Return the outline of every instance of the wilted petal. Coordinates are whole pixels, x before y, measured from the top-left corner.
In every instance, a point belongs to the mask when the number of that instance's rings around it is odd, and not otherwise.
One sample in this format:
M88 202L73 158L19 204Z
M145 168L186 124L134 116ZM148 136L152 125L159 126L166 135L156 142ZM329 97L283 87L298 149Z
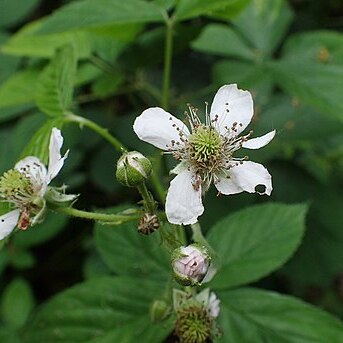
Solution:
M236 84L229 84L221 87L215 95L211 108L210 115L213 121L217 115L218 117L218 130L222 135L227 131L226 127L229 128L235 123L237 123L236 127L237 131L235 134L239 134L241 132L247 127L251 120L253 115L253 101L250 92L238 89Z
M19 208L9 212L1 216L0 217L0 240L4 239L7 236L11 233L17 224L19 218L20 212Z
M179 174L171 181L166 200L166 214L169 222L175 224L185 224L183 225L194 224L197 220L198 216L202 214L204 210L201 197L201 184L197 190L195 190L192 183L193 172L185 170Z
M64 162L64 161L67 157L69 152L69 150L67 151L63 157L61 157L60 151L63 144L63 138L59 129L53 127L50 138L49 151L49 160L47 180L47 184L49 184L52 179L57 175L63 166Z
M276 131L277 130L274 130L262 136L256 138L250 139L242 144L243 149L244 148L253 149L258 149L265 146L266 145L274 138Z
M153 145L163 150L168 150L171 146L171 141L180 142L180 132L184 133L185 136L189 135L189 130L183 122L157 106L146 110L139 116L136 119L133 126L134 131L140 139Z
M42 162L38 158L34 156L28 156L18 162L15 166L15 168L30 179L37 192L44 194L46 190L47 185L46 181L47 177L47 172L46 168Z
M250 161L246 161L241 164L230 169L229 179L225 178L220 179L220 182L216 184L217 189L224 194L234 194L239 192L244 191L251 193L257 192L260 194L265 194L270 195L272 190L271 176L268 171L263 165ZM264 186L265 190L263 191L257 191L255 186Z

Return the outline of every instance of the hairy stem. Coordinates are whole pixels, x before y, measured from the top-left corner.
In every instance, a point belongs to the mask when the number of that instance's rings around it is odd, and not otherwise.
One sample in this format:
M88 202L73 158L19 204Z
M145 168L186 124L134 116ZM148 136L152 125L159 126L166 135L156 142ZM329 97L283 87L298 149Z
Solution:
M141 185L137 186L137 188L143 199L144 205L144 207L147 213L152 214L154 214L156 210L156 204L154 199L152 195L148 189L147 188L145 183L143 182Z
M195 222L197 223L191 225L192 233L193 233L192 237L194 242L199 243L206 247L211 255L214 256L215 256L215 252L206 239L203 234L199 222Z
M68 114L65 119L70 122L77 123L81 126L85 126L89 128L97 133L110 143L118 152L122 152L126 150L126 149L122 143L116 138L109 133L108 130L100 126L94 122L90 120L83 117L72 114Z
M102 221L103 222L115 222L122 223L136 220L140 218L141 214L128 215L120 214L112 214L93 212L84 211L69 207L57 207L52 209L54 210L54 211L71 216L85 219Z

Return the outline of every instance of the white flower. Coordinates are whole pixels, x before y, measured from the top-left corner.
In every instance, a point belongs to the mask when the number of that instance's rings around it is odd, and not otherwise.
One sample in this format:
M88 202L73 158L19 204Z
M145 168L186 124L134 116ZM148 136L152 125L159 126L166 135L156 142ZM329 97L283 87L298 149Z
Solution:
M239 148L258 149L268 144L275 137L275 130L257 138L250 139L252 131L245 135L239 136L251 121L253 114L253 102L250 92L238 89L236 84L222 86L215 95L209 115L206 110L206 123L201 122L194 107L189 106L189 114L186 113L190 129L181 121L169 113L157 107L147 109L136 119L133 128L139 138L173 155L180 163L172 172L178 175L171 181L166 200L166 214L169 222L176 224L193 224L203 212L202 195L213 182L219 193L227 195L239 193L243 191L270 195L272 190L271 175L262 165L251 161L247 161L247 157L240 158L233 155ZM257 191L256 186L262 186L265 191Z
M216 318L219 316L220 310L220 300L219 300L214 292L211 292L209 288L206 288L196 295L196 300L198 301L205 307L212 318Z
M40 221L45 209L45 201L44 197L48 190L48 186L51 181L60 171L68 154L68 150L62 158L60 152L63 142L63 138L59 129L53 128L50 136L49 153L49 160L48 169L36 156L28 156L18 162L14 168L4 173L0 180L0 197L5 201L13 204L16 208L0 217L0 240L10 234L17 225L22 229L26 229L29 225L33 225Z
M219 316L220 310L220 301L217 297L214 292L211 292L209 297L208 304L208 309L210 314L213 318L217 318Z
M208 287L197 294L193 294L176 289L173 290L173 300L174 310L176 315L175 334L179 337L181 342L204 342L213 341L221 335L221 333L215 319L219 316L220 308L220 301L213 292L212 293Z
M175 277L181 284L188 285L195 285L200 283L204 278L208 270L210 263L211 259L205 247L200 246L197 244L193 244L186 247L182 246L174 250L172 254L172 265Z

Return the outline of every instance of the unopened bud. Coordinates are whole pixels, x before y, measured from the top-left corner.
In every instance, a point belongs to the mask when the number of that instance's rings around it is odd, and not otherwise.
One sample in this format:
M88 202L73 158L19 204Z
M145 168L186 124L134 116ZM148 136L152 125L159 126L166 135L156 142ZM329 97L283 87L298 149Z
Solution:
M165 301L161 300L155 300L152 305L150 309L150 315L152 322L156 323L159 322L160 322L166 318L171 311L170 307Z
M204 278L207 273L208 269L210 265L211 259L207 250L205 247L195 243L186 247L182 246L174 250L172 254L172 266L176 280L181 284L185 286L190 286L199 285Z
M151 174L152 170L152 166L150 160L140 153L136 151L130 152L125 152L120 158L117 163L116 177L119 182L126 186L130 187L134 187L138 186L148 179Z

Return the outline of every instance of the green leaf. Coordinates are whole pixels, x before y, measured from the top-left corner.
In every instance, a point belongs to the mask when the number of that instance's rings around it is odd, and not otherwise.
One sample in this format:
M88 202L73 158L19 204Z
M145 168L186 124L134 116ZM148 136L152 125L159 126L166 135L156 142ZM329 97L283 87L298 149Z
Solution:
M164 286L160 282L142 278L116 277L104 277L91 280L71 288L55 297L41 308L41 309L23 331L23 341L29 343L39 343L43 342L56 343L110 343L114 342L129 343L137 341L144 343L156 343L163 342L172 329L170 321L164 322L160 325L152 324L149 318L149 309L154 299L158 298L162 295Z
M1 0L0 5L0 27L4 27L13 26L21 22L27 16L36 8L40 1L41 0L24 0L26 1L18 0Z
M57 52L54 58L41 74L37 90L36 98L37 106L45 113L52 116L61 116L69 110L72 103L73 91L76 75L76 64L77 62L74 49L71 45L67 45L62 49Z
M22 153L20 158L23 158L27 156L35 156L39 158L44 164L48 165L49 148L49 144L51 132L53 127L61 128L63 123L63 119L59 118L55 118L47 121L43 126L39 128L25 147Z
M291 9L285 0L252 0L251 2L238 17L233 20L233 23L244 36L251 45L259 51L255 53L263 55L271 55L272 53L277 47L287 31L293 16Z
M310 287L323 287L331 290L335 279L340 275L342 269L343 251L342 247L343 243L343 214L342 210L343 204L343 196L340 188L334 185L322 184L316 180L303 169L288 163L280 162L272 164L272 169L273 177L279 180L279 185L275 189L273 196L276 201L280 200L289 202L302 201L310 201L311 205L307 217L308 228L301 245L293 257L282 269L279 273L284 274L291 280L290 285L295 286L299 295L299 285Z
M26 321L34 305L34 301L32 292L29 284L25 280L21 279L15 279L5 288L2 299L1 307L3 320L10 326L13 328L20 328Z
M274 95L261 115L253 128L257 135L271 129L271 123L277 131L277 140L282 142L282 147L289 146L297 146L301 143L308 142L322 144L324 140L329 138L336 134L343 132L343 123L339 120L333 117L328 117L324 114L316 111L311 107L302 103L298 103L288 96L283 94L281 95Z
M18 66L20 61L19 58L11 57L13 56L8 56L4 55L3 50L3 44L5 44L8 39L8 35L4 33L0 32L0 42L1 46L0 53L0 84L2 83L15 72Z
M209 53L221 56L236 57L250 60L254 59L255 55L253 51L244 41L233 29L226 25L220 24L208 24L205 28L201 33L197 39L193 42L192 47L197 50L207 53Z
M282 52L283 57L290 61L298 62L301 58L313 63L332 64L342 65L343 51L343 34L339 32L321 30L323 31L314 31L296 34L290 37L285 44Z
M128 42L132 41L136 34L141 28L141 24L129 24L115 25L85 30L71 31L48 34L39 34L39 31L47 19L44 18L28 24L15 34L2 45L1 49L5 54L34 57L44 57L49 58L53 57L57 49L69 44L73 45L77 56L80 59L89 58L93 52L104 58L104 50L106 53L106 59L112 60L113 53L118 54ZM112 54L107 53L109 50Z
M289 205L269 203L255 206L245 209L228 216L219 222L210 230L208 238L209 242L218 255L219 268L218 272L211 283L213 288L221 289L236 286L257 280L266 275L280 266L292 255L300 243L304 230L304 219L307 207L304 205Z
M184 20L196 17L202 15L207 15L227 19L233 18L235 16L243 9L250 0L210 0L212 1L204 0L179 0L175 13L175 19L178 21Z
M220 324L224 331L223 336L218 342L263 343L334 343L341 343L343 339L343 325L339 320L319 309L289 296L285 296L272 292L249 288L244 288L219 293L221 304Z
M95 225L95 237L97 249L107 265L114 272L123 275L139 276L143 278L167 279L169 273L170 265L169 257L161 244L161 240L160 236L157 232L148 236L145 236L137 232L137 222L130 222L114 227L103 226L100 224Z
M97 96L102 97L107 97L115 93L123 81L124 80L124 76L122 74L118 73L119 74L105 74L101 77L94 81L92 85L92 93Z
M26 25L9 39L1 48L5 54L34 57L42 57L49 58L53 57L57 49L69 44L73 45L78 57L83 58L89 57L91 50L89 33L76 31L70 32L65 32L53 34L39 35L37 33L45 22L47 19L42 19L32 22L31 22Z
M269 102L273 87L271 77L263 63L258 64L242 61L224 60L215 64L213 68L213 80L219 87L224 84L237 83L240 88L247 89L254 95L255 104L259 105L263 105ZM271 130L271 125L269 125L268 130Z
M314 32L307 34L302 34L291 38L287 43L284 49L282 60L269 65L271 71L274 75L275 81L288 92L299 100L316 108L326 114L332 115L342 120L343 116L343 104L341 100L341 95L343 91L343 85L342 81L343 75L343 49L341 48L343 43L343 34L338 33L320 32Z
M49 33L60 32L75 29L80 29L96 27L103 27L115 24L135 23L164 22L164 17L163 12L158 6L153 3L140 0L83 0L73 2L59 9L50 16L40 30L41 33Z
M11 169L14 165L18 161L20 156L28 143L28 138L42 126L44 125L46 118L43 114L39 113L33 114L27 114L21 118L13 128L12 133L9 140L10 148L10 154L8 158L11 162Z
M0 327L0 340L1 342L12 343L22 343L16 331L13 329L5 327Z
M3 83L0 87L0 108L4 108L13 106L22 105L33 103L37 80L39 73L38 69L27 69L23 71L20 71L14 74Z

